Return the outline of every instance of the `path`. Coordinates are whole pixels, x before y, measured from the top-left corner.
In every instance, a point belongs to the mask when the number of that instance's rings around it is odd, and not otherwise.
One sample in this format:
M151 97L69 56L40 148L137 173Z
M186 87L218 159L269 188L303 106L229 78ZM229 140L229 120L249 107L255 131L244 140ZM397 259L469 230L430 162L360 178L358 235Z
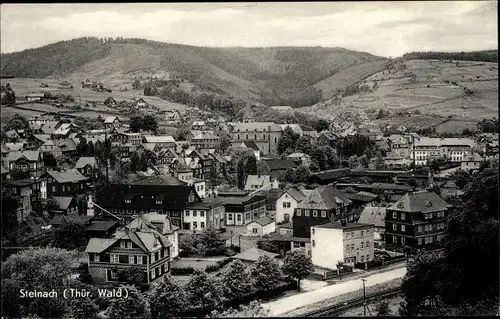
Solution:
M302 293L264 304L263 307L270 310L269 316L278 316L299 308L310 305L344 294L362 289L362 283L361 278L325 287L312 291ZM372 286L396 279L403 278L406 273L406 266L393 270L376 274L366 277L366 287Z

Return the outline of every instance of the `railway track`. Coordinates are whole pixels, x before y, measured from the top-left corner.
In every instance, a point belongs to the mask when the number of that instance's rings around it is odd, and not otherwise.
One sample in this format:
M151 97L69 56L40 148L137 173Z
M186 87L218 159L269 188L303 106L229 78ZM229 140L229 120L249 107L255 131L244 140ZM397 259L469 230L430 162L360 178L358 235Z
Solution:
M307 317L326 317L335 316L349 309L364 305L363 304L365 298L360 297L341 304L338 304L320 309L309 313L303 316ZM393 289L371 294L366 296L365 300L368 302L372 302L374 301L396 296L401 292L401 288L399 287Z

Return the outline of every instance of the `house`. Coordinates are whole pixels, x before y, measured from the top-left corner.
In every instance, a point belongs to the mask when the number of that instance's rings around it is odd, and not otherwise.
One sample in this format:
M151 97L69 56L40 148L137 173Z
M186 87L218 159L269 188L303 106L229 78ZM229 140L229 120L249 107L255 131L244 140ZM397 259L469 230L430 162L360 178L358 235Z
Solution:
M353 221L353 216L350 214L349 207L353 202L344 194L331 185L326 186L321 186L315 189L309 194L302 201L298 203L297 207L294 212L293 221L293 234L295 237L306 238L310 238L310 227L330 222L334 222L341 219L345 219L349 221Z
M142 216L138 217L123 228L115 232L111 238L91 238L87 246L85 251L88 255L88 272L96 284L105 284L122 282L127 279L120 276L122 271L132 268L139 268L143 270L143 283L148 284L163 277L170 269L171 254L173 245L162 232L161 230L169 232L173 229L168 218L164 216L157 216L165 218L158 222L153 219L149 221L142 220Z
M49 141L51 136L47 134L32 134L27 138L28 143L32 149L37 149L46 142Z
M120 120L117 116L108 116L110 117L106 117L104 123L105 128L121 128L122 126L122 124Z
M5 143L5 147L9 152L13 152L16 151L21 152L25 150L26 150L26 144L23 142L18 142L16 143Z
M444 182L440 187L441 194L440 192L440 194L442 198L446 199L449 197L455 196L459 196L463 195L463 191L459 189L455 182L455 181L449 179Z
M174 110L172 111L167 111L165 115L165 120L167 123L168 124L173 124L178 125L181 123L182 119L182 117L179 111L178 110Z
M260 195L261 194L250 195L246 192L238 191L240 192L220 192L216 195L223 203L225 211L225 220L226 226L242 226L265 215L266 211L266 204L265 197Z
M292 236L293 234L293 227L292 222L287 222L289 223L281 224L277 225L277 232L282 235L287 235Z
M496 142L488 143L486 144L484 148L485 158L488 160L494 159L498 159L499 155L498 141L494 141Z
M333 182L335 182L343 178L347 177L350 173L350 169L346 168L341 168L343 169L335 169L323 171L311 174L311 175L308 180L311 184L327 185Z
M354 192L348 192L345 190L343 190L344 194L352 201L350 208L351 213L353 214L354 221L357 221L359 217L362 210L364 209L365 205L375 203L379 201L379 195L364 191Z
M43 153L47 153L51 154L56 158L63 155L63 153L60 147L56 145L56 144L53 140L49 140L44 143L40 147L37 151Z
M100 170L99 169L96 158L94 157L80 157L76 163L74 168L76 169L85 176L90 178L95 177L96 170Z
M275 232L276 228L276 224L274 220L268 216L264 216L252 221L246 225L246 232L247 234L256 235L260 236L269 234Z
M65 124L61 124L52 134L53 139L61 139L65 138L65 139L69 138L69 135L73 133L78 133L80 130L78 126L72 123L63 123Z
M441 154L444 158L449 160L453 162L457 162L460 163L463 159L476 144L474 140L470 138L440 138L440 144Z
M261 158L260 157L261 152L258 146L252 141L246 141L237 146L250 150L252 150L255 157L257 161L260 161Z
M47 179L47 189L48 197L59 196L72 196L76 194L86 194L87 189L88 178L83 175L76 169L71 169L63 170L60 169L56 170L48 170L41 176Z
M200 198L206 198L206 184L205 180L195 177L194 176L193 170L182 161L176 162L173 166L173 176L175 177L184 183L190 186L194 186L197 193Z
M268 175L248 175L244 189L246 191L268 190L272 188L277 188L278 185L274 184L276 183L271 182L271 177Z
M194 171L194 177L201 179L207 179L211 176L212 170L213 161L211 157L205 156L202 154L200 150L194 149L192 150L188 149L183 151L187 166L188 165L191 167L196 168Z
M13 130L6 131L5 133L6 137L10 140L16 140L20 138L19 134L18 134L17 130L11 129Z
M407 135L395 134L391 134L386 140L389 150L389 155L395 157L400 157L410 159L411 153L412 142L411 136Z
M368 204L362 211L359 218L358 223L362 224L366 224L373 225L374 227L373 231L375 247L378 248L382 248L385 243L385 224L386 208L380 205L372 204Z
M174 148L161 148L157 155L157 163L161 165L168 165L172 164L173 160L178 158Z
M32 93L25 96L26 100L30 102L41 101L44 97L44 93Z
M271 241L275 242L277 244L280 256L283 258L288 251L301 250L309 257L311 257L311 242L310 238L295 237L290 234L283 234L275 232L269 235Z
M294 161L297 165L302 165L308 167L310 166L311 162L310 156L306 154L298 152L299 153L293 153L287 156L287 159Z
M461 163L461 169L465 171L469 172L470 170L475 171L479 170L481 164L484 160L477 152L471 151L470 152L466 154Z
M41 127L39 133L42 134L47 134L52 136L56 131L62 124L62 122L60 121L46 121Z
M370 262L374 260L374 225L356 223L334 222L311 227L311 260L313 265L329 269L337 269L337 263L341 262L347 265L352 266L361 263L365 263L365 267Z
M307 190L303 188L293 187L288 189L277 199L276 204L276 208L275 219L276 223L289 222L291 221L295 210L300 202L307 197L308 194L312 192L312 190Z
M321 145L329 146L333 148L335 148L338 140L340 139L340 136L338 134L329 132L327 131L323 131L319 133L319 137L317 139L318 144Z
M55 140L56 147L57 146L61 150L62 154L66 156L73 157L76 155L76 149L79 142L79 138L62 138Z
M443 237L443 233L445 226L445 220L452 205L449 204L435 193L426 191L419 192L409 192L398 201L387 209L385 224L385 242L387 250L401 251L406 247L413 249L422 249L431 250L440 248L440 242Z
M100 238L106 238L111 237L116 230L120 223L116 220L105 220L91 219L85 229L86 235L91 238L93 237Z
M375 195L379 195L379 198L388 202L395 202L405 195L408 192L415 190L415 187L411 186L392 183L381 183L361 184L337 183L336 186L337 188L342 189L349 187L351 187L356 190L357 193L362 191L371 193Z
M207 228L212 227L216 229L220 229L223 225L224 215L224 206L221 200L216 198L214 199L205 200L201 203L194 203L187 205L184 211L184 220L182 229L194 231L201 231Z
M19 198L20 204L17 210L17 222L20 223L28 217L33 212L34 208L38 206L40 199L47 199L46 185L46 181L43 179L23 179L19 180L8 180L6 183L7 186L12 189L15 195Z
M194 121L192 125L191 126L192 129L195 130L202 130L206 129L206 123L203 121Z
M297 168L298 165L293 161L292 160L288 160L274 159L266 158L261 160L263 161L261 162L265 163L270 172L271 177L272 177L277 180L288 170L291 169L293 170Z
M54 116L46 115L42 115L38 116L35 116L31 117L28 121L30 125L33 124L41 124L39 125L45 124L50 121L55 121L55 117Z
M142 142L145 143L155 143L157 147L162 148L172 148L176 146L176 142L174 138L171 136L163 135L165 136L159 136L145 135Z
M104 102L104 105L110 107L115 107L117 104L116 100L112 97L108 97Z
M126 221L133 219L135 215L150 213L155 213L168 216L174 226L181 227L183 224L183 210L191 203L201 202L200 198L195 191L193 186L183 185L145 185L123 184L110 184L104 193L108 196L99 199L98 205Z
M146 101L142 98L133 98L133 101L136 107L137 106L139 108L143 108L147 107L147 105Z
M213 169L216 174L223 174L227 173L227 165L228 165L227 161L223 156L218 153L215 152L210 154L207 156L213 160Z
M38 178L42 174L44 165L42 153L37 151L23 151L21 152L11 152L7 154L6 162L11 173L17 171L28 172L32 177Z
M190 142L192 146L193 146L197 149L219 149L220 147L220 138L212 131L206 131L199 134L198 134L191 138Z
M411 159L399 156L390 156L383 158L384 164L388 167L392 169L393 168L405 168L409 166L412 162L412 160Z
M246 263L253 263L257 261L260 257L267 256L271 258L275 258L279 256L278 254L272 253L255 247L233 256L230 258L240 260Z
M1 144L0 146L1 152L1 162L2 166L7 167L9 166L7 161L9 152L4 145L5 144Z
M231 132L232 138L232 145L235 146L239 145L244 142L253 141L258 147L263 154L267 154L276 153L279 138L282 136L282 129L281 125L270 122L247 122L245 123L235 123L233 131Z
M121 145L130 145L135 146L140 145L143 141L143 136L139 133L127 133L121 132L113 133L113 130L112 132L112 136L111 138L112 142Z
M72 214L79 214L83 212L79 212L79 206L78 208L76 197L72 196L53 196L52 198L58 206L56 208L52 209L52 212L56 212L55 213L67 215Z

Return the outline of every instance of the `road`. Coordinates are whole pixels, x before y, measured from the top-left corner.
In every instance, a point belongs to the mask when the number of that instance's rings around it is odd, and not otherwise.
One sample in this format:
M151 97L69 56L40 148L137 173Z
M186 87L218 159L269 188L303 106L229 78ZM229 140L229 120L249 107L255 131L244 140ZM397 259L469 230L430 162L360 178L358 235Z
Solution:
M263 307L270 310L269 316L279 316L291 311L297 309L320 302L327 300L327 299L362 289L362 279L355 279L353 280L325 287L312 291L290 296L285 298L264 304ZM396 279L403 278L406 273L406 266L405 266L389 271L366 276L366 287L372 286Z

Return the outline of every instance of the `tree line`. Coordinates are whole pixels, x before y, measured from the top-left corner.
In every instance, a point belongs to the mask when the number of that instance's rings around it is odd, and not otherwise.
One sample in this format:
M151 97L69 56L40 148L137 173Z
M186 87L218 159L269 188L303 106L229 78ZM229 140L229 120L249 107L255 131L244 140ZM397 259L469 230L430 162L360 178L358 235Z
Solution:
M462 52L413 52L404 54L403 57L405 60L420 59L452 60L476 61L493 62L498 63L498 50L490 50L488 51Z

